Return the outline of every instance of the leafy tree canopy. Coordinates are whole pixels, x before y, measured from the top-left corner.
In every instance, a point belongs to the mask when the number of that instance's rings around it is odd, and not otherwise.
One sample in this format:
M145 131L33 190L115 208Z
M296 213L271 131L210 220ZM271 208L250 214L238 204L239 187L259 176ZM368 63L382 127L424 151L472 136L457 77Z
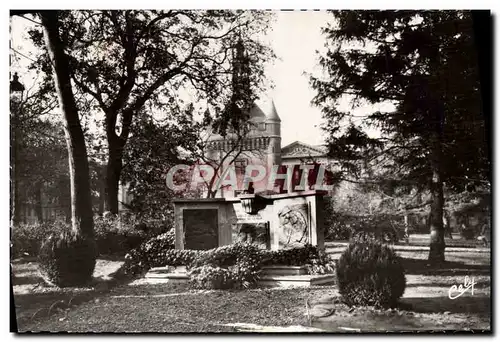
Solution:
M345 171L352 175L360 176L361 168L372 165L386 171L382 178L410 182L415 185L428 183L432 175L429 156L431 152L432 136L437 129L440 133L442 151L441 166L444 183L460 192L467 185L482 185L489 182L489 164L480 94L480 89L471 15L466 11L331 11L335 22L324 29L328 51L320 57L320 63L326 72L326 77L311 77L311 83L318 93L313 102L322 109L327 123L324 128L329 134L330 154L339 160ZM376 105L391 103L393 110L368 112L359 120L353 113L339 110L339 102L347 98L355 105L369 104Z

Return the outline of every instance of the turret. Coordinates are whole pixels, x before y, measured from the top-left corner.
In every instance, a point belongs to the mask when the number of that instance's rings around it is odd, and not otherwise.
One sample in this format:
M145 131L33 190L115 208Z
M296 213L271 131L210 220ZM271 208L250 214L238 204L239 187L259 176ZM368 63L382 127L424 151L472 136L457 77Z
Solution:
M270 139L268 150L268 166L272 168L272 165L281 165L281 120L278 115L275 106L274 101L271 101L270 108L269 112L267 113L266 124L266 130Z

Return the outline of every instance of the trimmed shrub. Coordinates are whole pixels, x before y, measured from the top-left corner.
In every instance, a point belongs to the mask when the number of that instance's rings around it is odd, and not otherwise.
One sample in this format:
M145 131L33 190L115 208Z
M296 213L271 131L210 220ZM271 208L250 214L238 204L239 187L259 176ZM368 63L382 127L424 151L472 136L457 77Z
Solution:
M380 243L371 241L373 242L363 242L351 243L341 256L338 262L336 271L339 291L346 305L387 307L394 306L403 294L406 284L404 269L400 259L392 249Z
M83 238L74 234L73 232L65 232L58 236L50 235L42 245L38 258L39 264L39 270L42 277L47 283L61 287L75 286L84 285L91 281L95 266L97 253L95 242L91 239Z

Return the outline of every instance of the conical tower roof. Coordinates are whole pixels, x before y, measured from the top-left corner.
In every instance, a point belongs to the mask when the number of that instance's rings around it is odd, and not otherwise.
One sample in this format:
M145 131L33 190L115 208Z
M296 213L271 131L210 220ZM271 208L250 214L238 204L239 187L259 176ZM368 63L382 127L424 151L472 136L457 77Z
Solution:
M249 113L249 120L255 122L262 122L266 121L267 117L267 116L260 106L256 103L255 102Z
M273 100L268 100L260 99L256 101L253 107L250 111L250 120L256 122L264 122L262 121L271 122L281 122L281 119L279 117Z
M267 115L268 120L271 121L271 120L274 121L281 122L281 120L277 113L277 111L273 100L271 100L271 106L270 111Z

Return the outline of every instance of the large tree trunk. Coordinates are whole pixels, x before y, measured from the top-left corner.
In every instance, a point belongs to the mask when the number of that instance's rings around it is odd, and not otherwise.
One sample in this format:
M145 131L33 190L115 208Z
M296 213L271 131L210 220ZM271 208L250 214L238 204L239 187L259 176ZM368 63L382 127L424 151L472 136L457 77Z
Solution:
M99 186L99 202L98 213L101 217L105 209L105 201L106 195L105 197L106 191L106 168L102 168L100 171Z
M429 97L427 98L429 106L431 123L430 128L431 133L429 137L430 147L430 165L432 174L432 178L430 187L431 197L430 220L430 249L428 259L431 265L439 264L445 261L445 247L443 218L444 196L443 192L442 147L445 109L443 103L443 98L446 90L442 87L440 79L441 77L440 72L442 68L440 52L440 37L432 36L433 40L431 45L435 55L430 61L430 72L432 73L429 78L430 82L428 92ZM435 25L435 19L431 19L432 25Z
M65 122L65 134L68 152L71 188L72 228L76 233L84 237L93 238L93 217L89 176L89 168L84 137L80 122L70 79L70 71L68 58L65 53L63 44L59 35L59 23L57 11L41 11L41 17L44 30L46 43L52 63L56 88L60 105L64 114Z
M114 214L118 214L119 209L118 204L118 198L119 184L122 168L122 164L123 144L119 141L109 140L109 151L108 162L106 172L106 186L105 190L106 194L106 210Z
M433 169L433 174L431 188L431 197L432 203L431 203L430 226L430 250L428 260L433 264L441 263L445 261L445 249L443 217L444 196L443 195L443 184L441 175L439 171Z
M432 178L430 186L431 198L429 227L430 225L430 250L428 259L431 264L438 264L445 261L445 247L443 217L444 198L443 187L442 164L442 130L444 122L443 116L444 114L443 108L438 104L436 108L434 120L435 120L434 134L430 138L430 163L432 174Z

